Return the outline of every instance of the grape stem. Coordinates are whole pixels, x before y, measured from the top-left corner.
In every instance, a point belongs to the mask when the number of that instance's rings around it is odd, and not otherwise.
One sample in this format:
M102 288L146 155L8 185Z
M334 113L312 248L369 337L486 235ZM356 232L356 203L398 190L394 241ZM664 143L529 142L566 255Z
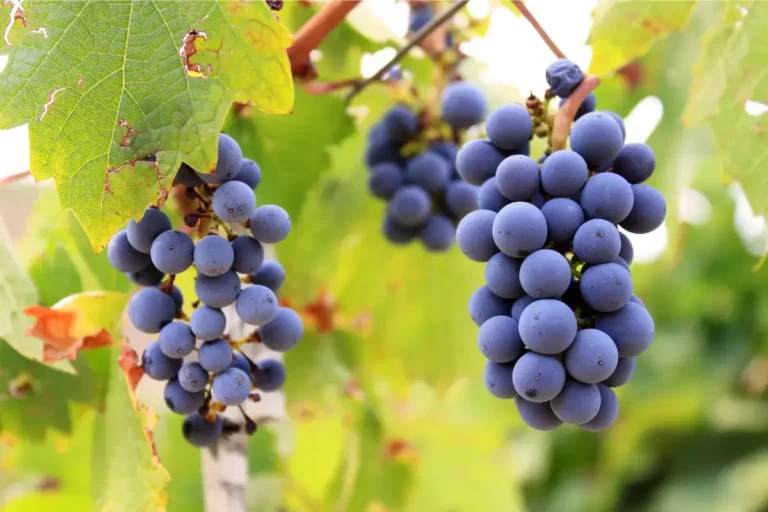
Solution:
M311 18L301 28L295 35L294 43L287 51L291 66L292 75L308 78L314 78L310 58L311 51L317 48L329 33L342 22L349 12L359 4L361 0L332 0L327 3Z
M346 101L350 101L371 83L380 80L385 73L394 65L400 61L413 48L418 45L429 36L432 32L452 18L453 16L467 4L469 0L459 0L439 15L433 18L430 22L417 32L413 36L394 56L373 75L357 83L346 97Z
M565 54L563 53L528 9L522 0L512 0L512 2L519 11L522 16L529 22L556 57L560 58L566 58Z
M552 133L552 152L564 149L569 135L572 123L579 108L589 93L593 91L600 83L599 77L592 75L586 75L582 81L572 93L565 101L555 117L554 126Z

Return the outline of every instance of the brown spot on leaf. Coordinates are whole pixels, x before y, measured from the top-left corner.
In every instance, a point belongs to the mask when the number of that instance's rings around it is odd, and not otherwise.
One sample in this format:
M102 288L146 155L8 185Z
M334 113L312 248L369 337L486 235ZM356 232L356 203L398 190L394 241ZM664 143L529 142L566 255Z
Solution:
M8 386L8 391L11 397L17 400L22 400L31 395L34 394L33 382L31 377L28 373L24 372L9 381Z
M121 352L118 358L118 365L122 368L131 391L135 390L140 380L144 374L144 370L140 365L139 357L135 350L134 351L126 341L121 348Z
M52 363L65 359L75 360L79 350L89 350L113 344L112 336L105 329L83 336L78 336L73 333L78 314L73 311L58 310L40 306L30 306L23 311L26 315L34 318L37 322L27 331L28 335L36 337L43 341L43 362Z
M124 148L130 146L132 138L140 133L136 130L129 124L127 120L123 119L118 121L118 126L125 129L125 133L123 134L121 143L119 145Z
M321 290L318 295L317 299L313 302L307 304L304 309L304 313L315 323L319 332L329 332L333 331L334 325L334 319L336 311L336 303L328 290Z
M199 40L207 41L207 34L203 31L197 31L191 28L184 36L179 52L187 76L193 77L206 78L207 76L203 71L203 67L199 64L193 64L190 60L198 51L195 42Z

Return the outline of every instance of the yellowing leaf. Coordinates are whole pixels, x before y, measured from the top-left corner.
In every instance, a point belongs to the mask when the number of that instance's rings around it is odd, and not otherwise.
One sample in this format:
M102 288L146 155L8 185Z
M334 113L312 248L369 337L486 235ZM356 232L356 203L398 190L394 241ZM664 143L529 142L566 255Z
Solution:
M25 315L35 318L35 323L27 333L43 341L43 362L53 363L65 358L73 360L77 358L77 351L92 349L113 344L113 338L109 331L114 331L127 299L127 295L117 292L87 292L64 298L51 308L40 306L30 306L24 310Z
M593 24L590 37L593 52L590 73L602 76L615 70L634 59L643 55L649 50L654 41L665 37L672 31L680 30L687 24L696 1L691 0L674 2L662 1L623 1L601 2L593 14Z
M148 203L163 203L176 170L183 160L201 172L214 169L217 137L232 101L249 102L257 108L272 113L290 112L293 101L293 85L286 51L292 39L263 2L199 1L145 1L109 2L33 1L5 2L0 9L0 18L12 21L1 54L8 54L8 64L0 76L0 129L30 123L31 171L37 180L54 177L62 208L73 210L96 250L103 248L113 233L130 218L138 218Z

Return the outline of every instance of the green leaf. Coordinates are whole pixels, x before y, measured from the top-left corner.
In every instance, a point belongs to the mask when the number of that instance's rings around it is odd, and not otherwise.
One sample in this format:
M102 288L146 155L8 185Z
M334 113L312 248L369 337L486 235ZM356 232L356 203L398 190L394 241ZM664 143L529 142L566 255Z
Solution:
M43 343L26 335L26 330L34 323L22 313L25 308L36 303L37 299L37 292L32 281L16 259L11 246L11 242L4 225L0 222L0 283L0 340L4 339L12 347L18 352L26 357L41 360Z
M161 1L92 2L63 0L25 3L15 19L9 37L10 45L0 50L10 57L0 81L0 129L30 123L31 171L37 180L54 177L62 208L73 210L96 250L102 249L115 231L130 218L138 219L149 202L163 203L169 184L182 160L201 172L213 169L216 159L217 136L232 101L252 103L258 109L281 114L292 110L293 84L285 49L292 39L263 2ZM14 4L7 4L0 11L3 18L10 16Z
M755 5L741 13L736 5L728 4L723 7L720 23L705 36L703 50L695 67L696 77L690 89L689 101L686 107L684 122L690 125L704 125L710 128L719 163L727 177L740 182L757 215L768 213L768 204L765 200L768 184L764 170L768 157L765 132L768 128L767 115L753 115L747 114L745 107L748 100L768 104L768 78L763 71L768 43L768 33L764 30L768 19L768 11L762 6Z
M590 35L590 41L593 51L593 57L589 72L601 76L607 74L643 55L650 49L654 41L666 37L671 31L678 31L685 27L697 2L691 0L675 2L653 1L628 1L600 2L593 14L593 24Z
M0 432L9 432L19 437L42 440L50 428L62 433L70 433L72 426L69 410L70 401L95 405L99 405L99 398L95 384L95 373L86 363L79 361L72 363L78 375L72 375L58 371L46 365L28 359L19 354L8 344L0 341L0 388L3 392L0 396Z
M66 296L80 292L82 288L80 276L71 257L62 245L57 244L52 252L44 254L32 262L29 268L30 276L36 285L39 296L39 304L45 306L51 306Z
M289 116L272 116L256 113L251 117L234 116L227 130L241 145L246 156L255 160L262 169L262 180L256 192L259 204L278 204L294 216L298 215L307 192L316 184L330 163L329 148L334 146L354 132L353 120L346 112L347 106L345 101L339 97L331 95L313 96L299 90L296 94L295 112Z
M94 509L101 511L141 512L163 509L167 502L166 488L170 480L170 476L155 453L154 442L149 438L157 417L131 395L123 373L115 362L111 370L104 414L97 417L94 433L92 462L94 479L93 488ZM117 360L119 350L116 348L112 350L113 362Z

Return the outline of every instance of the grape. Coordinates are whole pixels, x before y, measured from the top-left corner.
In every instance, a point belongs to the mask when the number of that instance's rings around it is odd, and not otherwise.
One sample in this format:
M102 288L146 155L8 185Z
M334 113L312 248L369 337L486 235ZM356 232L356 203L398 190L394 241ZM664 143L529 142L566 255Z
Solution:
M592 384L603 381L613 373L618 363L618 352L615 344L607 334L597 329L583 329L578 332L574 341L565 353L564 363L569 375L573 378L583 383Z
M294 310L284 307L280 307L273 319L269 322L259 327L258 332L260 341L269 349L279 352L284 352L294 348L303 335L303 323L300 317Z
M492 293L488 287L482 286L474 292L469 301L469 312L470 316L476 325L480 326L487 320L493 317L507 315L511 309L512 301L507 299L502 298Z
M390 217L386 216L382 225L382 232L388 240L394 244L399 245L407 244L413 240L418 236L420 231L419 227L415 227L405 226L399 223Z
M526 307L520 316L519 325L519 331L524 344L532 350L541 354L550 355L558 354L566 350L571 344L575 338L577 330L576 318L572 310L564 303L558 300L549 299L537 300Z
M164 390L164 399L167 406L171 411L181 414L188 414L194 412L203 405L205 398L205 392L201 390L196 392L191 392L183 388L180 384L178 380L174 378L167 383Z
M204 341L212 341L222 336L226 327L226 318L223 312L219 309L212 308L204 305L195 309L190 318L190 328L196 337Z
M511 202L501 194L497 186L497 181L495 177L490 177L480 188L477 197L477 204L478 208L495 212L499 211L505 206Z
M572 241L576 232L584 222L584 213L580 205L571 199L563 198L553 198L546 202L541 208L542 213L546 219L547 225L547 231L549 240L558 244L568 243Z
M156 288L143 288L136 293L130 300L128 308L128 316L133 326L140 331L146 333L159 333L162 327L171 322L175 316L176 310L173 299L168 295Z
M382 125L387 136L390 141L398 143L403 143L416 135L419 129L419 122L417 117L409 108L404 105L397 105L389 110L382 121Z
M585 423L580 425L581 429L591 432L596 432L604 430L610 427L616 420L618 416L619 408L617 397L612 389L602 384L597 384L600 395L600 405L597 415L592 419Z
M580 283L581 294L588 305L599 312L608 313L619 309L626 305L632 295L633 286L630 273L619 265L612 263L606 263L587 268L583 273Z
M576 232L573 242L574 251L578 258L588 264L610 263L619 256L621 245L621 241L618 230L612 223L602 219L592 219L583 224Z
M168 380L175 376L178 372L182 364L182 360L167 357L160 349L158 342L150 342L146 347L142 355L142 368L147 376L155 380Z
M182 358L190 354L194 350L196 341L195 337L187 323L175 321L166 325L160 330L158 344L165 355L171 358Z
M521 316L523 312L531 303L535 302L536 299L526 295L514 301L511 311L511 317L519 322Z
M112 237L107 247L107 256L110 263L114 268L122 272L139 272L150 264L150 258L145 254L136 250L130 243L126 231L120 231Z
M663 195L653 187L643 184L632 185L632 189L634 200L632 208L628 215L620 223L621 227L630 232L641 234L649 233L662 225L666 216L667 206Z
M537 299L554 298L562 296L569 287L571 280L571 269L568 260L558 252L548 249L541 249L526 257L520 268L519 276L521 285L526 294Z
M181 290L177 286L173 285L171 291L170 295L174 302L175 307L177 311L182 309L184 300Z
M393 197L388 206L388 213L392 219L405 226L413 227L418 226L425 222L431 210L431 200L429 195L420 187L413 185L408 185L399 189Z
M627 181L616 173L605 173L597 174L588 180L581 193L580 203L585 212L587 218L592 219L597 218L604 219L616 224L624 220L632 209L634 200L632 188Z
M237 175L232 179L246 184L251 189L256 189L260 183L261 179L261 170L257 163L250 159L244 158L241 162Z
M451 170L447 161L435 152L427 151L412 158L407 162L406 169L406 174L409 182L422 188L431 194L437 194L442 192L447 185L450 179Z
M453 169L458 149L457 145L452 141L439 140L431 143L429 147L431 151L436 153L443 157L449 164L449 167Z
M626 270L631 274L630 266L626 262L623 258L619 257L618 257L611 262L619 265Z
M550 405L555 415L561 420L567 423L579 425L588 422L596 416L600 407L601 397L598 387L594 384L586 384L573 380L569 379L558 396L551 400Z
M256 209L256 202L253 190L247 185L239 181L229 181L219 186L213 194L212 203L213 210L217 217L225 222L232 223L242 222L246 220L253 214Z
M534 352L527 352L516 362L512 374L513 384L517 393L523 398L529 401L539 403L547 402L557 396L563 388L566 377L565 370L562 363L556 357L538 354Z
M573 124L570 137L570 148L584 158L590 168L596 169L614 160L619 153L623 145L623 136L618 125L610 115L600 112L592 112L586 114Z
M133 219L129 220L126 232L128 240L135 250L149 255L153 241L161 234L172 229L172 225L167 215L157 208L150 207L146 209L141 220L137 223Z
M532 204L538 208L541 209L547 201L547 200L541 192L537 192L533 197L532 200Z
M137 272L129 272L125 274L131 282L140 286L146 287L159 285L165 276L165 274L159 270L150 262L147 266Z
M210 422L204 417L197 413L193 413L185 418L182 429L184 437L189 443L197 447L206 447L215 444L221 436L223 432L223 423L220 417L216 416L214 420Z
M267 260L262 265L258 271L252 276L254 284L266 286L274 292L277 293L282 286L286 277L284 269L278 262L271 260Z
M267 392L274 391L282 387L286 378L286 371L284 365L279 361L272 359L265 359L257 363L257 368L253 374L253 384L260 390Z
M216 167L214 173L218 178L219 182L233 179L239 172L243 157L241 149L237 142L231 137L223 133L219 135L218 146L218 155Z
M564 58L559 58L548 66L545 73L545 77L552 93L563 98L567 98L580 83L584 78L583 73L576 63Z
M444 121L454 129L457 130L465 129L481 122L485 116L487 105L482 93L478 88L465 82L453 82L446 87L443 91L441 99L441 110Z
M276 296L269 288L259 285L255 285L246 288L241 291L236 301L236 311L241 320L251 325L262 325L273 319L278 309L278 301Z
M498 166L507 156L489 141L487 140L476 139L469 142L462 147L457 154L456 161L456 167L461 178L472 185L481 185L488 179L495 176Z
M447 187L445 199L447 207L454 216L459 220L471 212L477 209L478 205L477 197L479 189L475 186L460 180L451 182Z
M415 5L411 8L410 15L409 30L413 32L418 32L432 20L433 14L432 6L428 4L422 4L420 5Z
M520 261L509 257L502 253L496 253L487 263L485 269L485 281L487 286L492 292L500 297L508 299L517 299L525 294L521 285L519 275L521 263Z
M578 192L584 185L587 181L589 174L586 163L583 158L573 151L567 150L562 150L556 152L549 156L542 166L541 171L541 184L543 189L549 194L554 197L569 197Z
M634 253L632 244L628 237L623 233L619 233L621 245L619 256L624 259L630 266L634 258Z
M516 202L506 206L498 213L493 221L492 231L495 244L501 251L510 256L520 258L543 247L547 238L547 229L546 220L540 210L530 203Z
M464 217L460 222L457 228L456 236L458 245L461 251L470 259L474 261L483 262L487 261L499 251L494 242L492 229L495 218L497 214L488 210L475 210Z
M247 358L239 351L234 351L234 359L230 367L238 368L244 372L249 375L251 374L251 364Z
M256 209L250 217L249 223L251 232L254 238L260 242L272 244L278 243L285 239L291 230L291 219L287 212L282 208L276 205L265 205Z
M638 297L634 295L630 298L630 300L629 301L640 305L644 307L645 307L644 302Z
M656 163L654 151L647 145L640 143L631 143L623 146L619 154L613 162L613 171L623 177L631 184L638 184L648 179L654 171Z
M233 360L233 351L228 341L221 339L216 340L203 343L198 352L198 356L199 362L203 368L212 373L222 372L230 366Z
M450 248L454 240L456 229L452 220L444 215L431 215L420 235L423 245L430 251L444 251Z
M595 327L609 335L617 347L619 356L623 358L635 357L646 351L651 344L655 335L655 327L652 317L644 307L633 302L629 302L624 307L612 313L597 315L595 322Z
M226 405L233 406L241 404L247 400L250 394L251 382L248 374L237 368L230 367L215 377L212 386L212 392L215 400Z
M403 163L403 159L400 153L400 147L386 139L381 140L373 140L367 148L364 157L364 161L369 168L381 163L388 162L395 163L399 165Z
M546 431L552 430L560 426L563 422L555 416L549 404L547 403L536 403L528 401L519 396L514 398L518 412L522 420L529 426L537 430Z
M199 362L186 362L181 367L178 373L178 381L182 388L190 392L198 392L204 390L209 380L209 374L202 366Z
M232 269L236 272L242 274L251 274L258 271L261 267L264 261L264 250L262 245L257 240L250 236L242 235L232 240L231 245L233 252L233 258Z
M486 128L487 136L494 145L504 150L511 151L525 145L531 137L532 133L532 122L529 114L526 108L520 105L514 104L510 104L499 107L490 114L486 123Z
M483 323L478 332L478 345L481 352L488 360L499 363L506 363L511 362L519 358L524 353L524 348L518 332L518 322L508 316L494 316Z
M182 163L177 172L175 176L175 180L179 183L188 187L197 187L203 184L203 181L193 169L186 164Z
M636 364L636 359L631 357L629 358L619 358L617 366L613 373L608 378L603 381L603 384L612 387L618 387L623 385L630 380L634 372Z
M217 277L229 271L232 266L234 259L234 252L230 243L224 238L215 234L206 236L199 241L194 249L194 263L197 269L200 273L209 277Z
M484 382L489 392L495 397L504 399L515 398L517 394L512 382L512 373L514 364L510 363L497 363L487 360L484 372Z
M195 291L198 298L206 305L213 308L222 308L234 302L240 292L241 286L240 279L236 273L231 270L217 277L210 277L200 274L195 278Z
M621 131L622 135L622 140L624 140L626 136L626 132L624 123L622 119L619 115L614 112L610 111L605 111L603 112L611 116L618 125Z
M597 104L597 100L594 92L590 92L579 106L573 120L578 120L586 114L595 111ZM560 106L562 106L563 100L561 100Z
M398 166L390 162L384 162L376 165L372 168L369 177L368 185L371 192L375 197L386 200L390 199L394 194L404 183L404 178L402 169Z
M497 168L495 177L499 192L505 197L511 201L526 201L530 199L539 191L540 183L540 175L538 165L530 157L522 155L514 155L508 157L501 162Z
M187 234L180 231L166 231L158 236L152 244L150 254L153 265L159 270L167 274L179 274L185 271L192 265L195 248L195 244Z

